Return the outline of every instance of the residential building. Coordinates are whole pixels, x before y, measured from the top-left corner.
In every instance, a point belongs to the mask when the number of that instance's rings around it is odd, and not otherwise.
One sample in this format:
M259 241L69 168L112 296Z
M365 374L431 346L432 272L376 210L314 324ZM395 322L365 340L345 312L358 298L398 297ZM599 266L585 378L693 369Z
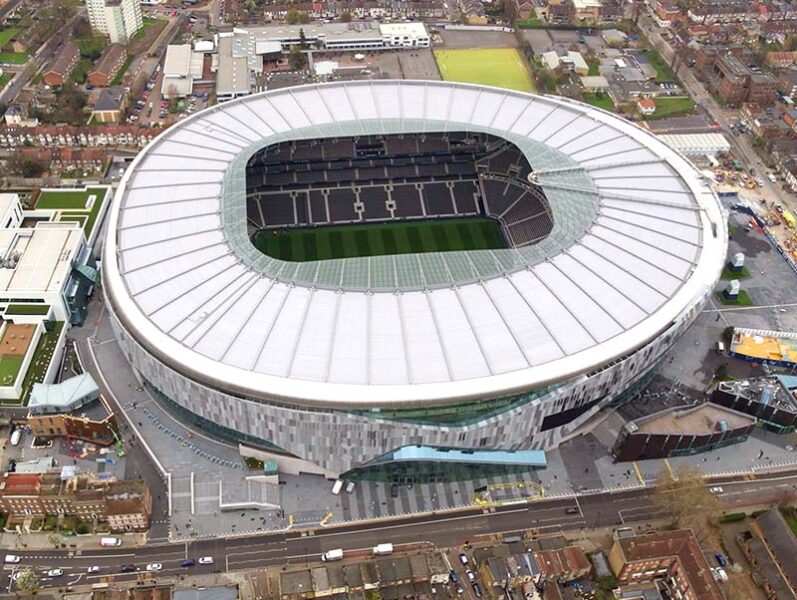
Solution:
M514 4L515 18L518 19L524 19L522 20L533 18L535 14L534 7L533 3L528 0L514 0Z
M776 98L778 84L778 80L772 75L768 73L751 73L749 77L748 90L746 101L759 106L764 107L772 105Z
M756 517L751 526L751 532L744 532L736 538L753 570L753 578L764 590L768 598L776 599L797 597L797 564L794 559L797 554L797 539L778 508L772 508Z
M95 64L93 69L89 72L87 80L89 84L95 87L109 87L117 74L124 64L127 58L127 53L125 47L120 44L115 43L108 46L103 52Z
M766 53L765 64L773 68L787 68L793 65L797 62L797 52L791 51L771 51Z
M92 119L94 124L119 123L122 119L122 115L125 108L126 94L125 88L116 85L115 87L105 88L100 91L92 111Z
M583 550L577 546L570 546L561 549L535 550L534 557L540 570L540 580L564 583L589 575L592 568L591 564Z
M105 508L105 516L112 531L118 532L125 531L144 531L148 529L152 510L152 499L149 487L144 480L112 481L107 487L104 494Z
M640 114L645 115L650 115L654 114L656 109L656 105L654 100L650 98L640 98L637 100L637 104Z
M573 0L551 0L548 5L547 10L547 18L549 23L558 24L569 23L574 10L573 4Z
M112 413L101 419L93 419L79 415L61 414L53 415L28 415L28 422L32 435L39 437L62 437L81 440L97 445L106 446L113 444L118 438L118 426Z
M572 0L572 9L571 22L578 23L590 23L595 24L600 23L602 10L602 0Z
M622 0L601 0L600 19L601 23L616 23L620 21L625 17Z
M689 600L722 600L723 597L711 572L697 540L690 530L677 530L641 536L616 538L609 554L609 562L616 576L619 585L637 586L656 581L668 587L672 596Z
M0 147L19 148L29 145L33 147L54 149L59 148L69 149L114 147L133 148L143 148L159 133L150 128L143 128L136 125L110 125L102 128L87 126L76 127L72 126L39 126L31 128L11 127L0 128Z
M786 184L788 184L792 191L797 192L797 161L793 158L790 157L785 160L779 161L777 165L778 171L783 178Z
M42 81L47 85L54 87L59 87L64 84L80 60L80 50L78 45L72 42L67 42L61 48L56 57L42 75Z
M670 27L676 22L683 18L683 12L680 6L672 0L651 0L650 5L653 18L660 27Z
M6 125L20 127L37 127L39 123L38 118L33 118L29 117L27 107L19 104L12 104L5 110L4 118Z
M86 4L90 23L93 31L108 36L112 44L120 43L125 44L129 42L135 33L143 27L143 18L140 1L136 0L86 0Z
M797 97L797 71L790 70L786 71L781 71L778 75L778 91L785 96L795 100Z
M673 407L627 423L621 429L612 451L615 460L622 462L687 455L711 450L746 440L755 427L756 420L742 413L710 403L706 403L687 408Z
M697 23L719 23L742 22L753 20L758 16L757 6L745 0L701 0L688 8L687 14L690 20Z
M717 58L714 64L714 68L715 78L712 82L712 86L716 94L728 105L739 105L747 99L747 85L749 78L749 71L742 61L738 58L732 55L725 55Z
M0 511L17 518L32 516L42 518L49 515L75 516L82 519L95 519L107 522L113 531L143 531L149 527L152 505L152 501L148 485L145 480L118 481L108 482L85 476L63 477L60 471L34 474L7 474L0 482Z

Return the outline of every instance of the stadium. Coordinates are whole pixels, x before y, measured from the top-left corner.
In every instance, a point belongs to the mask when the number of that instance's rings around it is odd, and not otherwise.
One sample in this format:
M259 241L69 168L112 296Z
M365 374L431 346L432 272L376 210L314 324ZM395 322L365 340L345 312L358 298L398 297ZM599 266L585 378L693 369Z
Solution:
M723 211L714 193L687 160L646 131L614 115L574 101L467 84L386 80L312 85L266 92L214 106L169 128L140 153L122 178L111 214L103 259L104 291L120 345L146 388L182 420L278 461L281 469L390 481L434 481L543 466L544 451L589 428L600 409L630 401L648 383L663 356L699 313L718 280L728 244Z

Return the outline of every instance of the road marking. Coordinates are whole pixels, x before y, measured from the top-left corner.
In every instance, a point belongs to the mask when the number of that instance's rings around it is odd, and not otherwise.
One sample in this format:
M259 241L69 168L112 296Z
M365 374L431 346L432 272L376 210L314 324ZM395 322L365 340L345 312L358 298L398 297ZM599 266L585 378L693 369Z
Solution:
M637 477L640 482L640 483L644 484L646 483L644 479L640 469L636 461L632 463Z
M664 464L667 470L670 477L673 481L677 480L677 479L674 474L673 470L668 459L664 457Z

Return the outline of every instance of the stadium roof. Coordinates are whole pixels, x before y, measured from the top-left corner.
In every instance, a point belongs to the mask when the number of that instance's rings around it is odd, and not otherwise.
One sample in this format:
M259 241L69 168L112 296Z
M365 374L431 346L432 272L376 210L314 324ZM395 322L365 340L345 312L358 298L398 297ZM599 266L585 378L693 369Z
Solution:
M268 92L212 107L167 130L140 153L122 180L111 215L104 265L106 290L123 325L152 354L171 367L231 393L310 406L363 407L449 402L512 394L570 379L641 347L702 301L716 283L727 246L723 215L715 195L688 161L655 137L615 115L575 102L471 85L438 82L384 81L312 85ZM251 155L266 145L286 140L369 134L447 130L486 132L510 140L524 152L551 207L555 227L543 242L525 248L375 257L298 263L282 262L256 252L247 235L244 168Z

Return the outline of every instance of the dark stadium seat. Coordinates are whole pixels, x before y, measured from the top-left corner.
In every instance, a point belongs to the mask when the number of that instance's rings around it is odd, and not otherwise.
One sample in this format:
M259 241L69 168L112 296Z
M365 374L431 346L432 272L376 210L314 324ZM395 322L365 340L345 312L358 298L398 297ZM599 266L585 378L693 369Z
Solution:
M454 214L454 207L451 198L451 194L447 185L443 183L424 183L422 189L423 201L426 208L426 214L430 216L435 216L450 215Z
M329 190L328 203L331 221L332 223L349 222L359 220L359 216L354 208L354 204L356 197L354 190L351 188L337 188Z
M306 191L295 192L296 219L297 225L309 225L311 222L309 217L307 193Z
M402 217L406 218L423 216L423 211L420 193L414 184L408 184L406 185L394 185L391 193L391 197L396 205L394 212L395 217Z
M254 197L250 196L247 199L247 216L249 220L257 227L264 227L265 225L262 214L261 215L258 203Z
M475 214L479 213L479 206L476 197L479 191L475 181L460 181L452 183L452 192L455 199L458 214Z
M270 227L296 225L293 201L290 193L272 193L262 195L259 202L262 214L265 220L265 226Z
M391 215L386 206L386 202L388 199L388 194L384 187L364 187L360 189L359 199L364 205L363 220L382 220L390 218Z
M322 192L318 190L311 190L309 194L310 209L311 213L310 218L310 222L315 224L328 223L329 221L326 212L326 205L324 196Z

